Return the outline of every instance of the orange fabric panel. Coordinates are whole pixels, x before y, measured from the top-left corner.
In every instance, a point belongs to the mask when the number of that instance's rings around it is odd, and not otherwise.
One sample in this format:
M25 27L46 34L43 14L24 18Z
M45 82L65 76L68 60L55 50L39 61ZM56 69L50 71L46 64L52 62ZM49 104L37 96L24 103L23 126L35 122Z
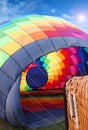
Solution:
M44 31L56 30L55 29L55 28L51 26L38 26Z
M31 33L31 37L35 40L40 40L45 38L49 38L48 37L44 32L40 31L40 32Z

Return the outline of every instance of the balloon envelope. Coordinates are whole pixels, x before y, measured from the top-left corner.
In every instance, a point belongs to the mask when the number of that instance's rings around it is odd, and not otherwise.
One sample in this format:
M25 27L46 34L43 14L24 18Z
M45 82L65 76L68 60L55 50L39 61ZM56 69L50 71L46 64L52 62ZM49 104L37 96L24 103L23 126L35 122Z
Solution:
M79 28L72 24L62 19L54 17L49 16L35 15L29 15L31 16L26 16L11 20L11 21L4 24L0 26L0 84L0 95L1 97L0 116L5 119L10 123L14 125L22 125L26 127L30 127L32 128L47 125L58 121L62 121L64 118L64 89L66 81L70 78L77 75L77 76L84 75L88 74L88 35Z

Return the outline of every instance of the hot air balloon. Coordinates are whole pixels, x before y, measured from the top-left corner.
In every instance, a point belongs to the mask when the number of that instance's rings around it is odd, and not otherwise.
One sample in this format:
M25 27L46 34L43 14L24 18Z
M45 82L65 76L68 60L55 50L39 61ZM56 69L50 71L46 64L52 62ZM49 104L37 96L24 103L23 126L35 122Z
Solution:
M13 125L21 125L27 127L33 128L42 126L50 124L64 119L64 88L67 80L74 76L88 75L88 34L86 33L76 26L60 18L50 16L36 15L28 15L30 16L25 16L18 18L13 19L4 24L0 25L0 117L1 117Z

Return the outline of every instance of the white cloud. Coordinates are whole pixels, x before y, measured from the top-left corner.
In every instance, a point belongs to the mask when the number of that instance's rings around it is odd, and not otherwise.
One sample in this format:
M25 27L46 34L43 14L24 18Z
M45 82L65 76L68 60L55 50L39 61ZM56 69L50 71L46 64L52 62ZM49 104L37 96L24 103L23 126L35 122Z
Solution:
M62 17L63 18L70 20L74 18L73 17L67 14L63 14Z
M33 1L35 0L29 0L31 1L27 0L25 1L27 2L23 1L18 1L17 5L15 2L15 4L13 3L8 3L8 0L0 0L0 22L6 21L19 16L26 15L25 13L27 12L27 15L29 12L29 14L33 12L31 11L33 11L37 8L38 2L37 4L37 0Z
M51 9L52 14L53 13L56 13L56 9Z

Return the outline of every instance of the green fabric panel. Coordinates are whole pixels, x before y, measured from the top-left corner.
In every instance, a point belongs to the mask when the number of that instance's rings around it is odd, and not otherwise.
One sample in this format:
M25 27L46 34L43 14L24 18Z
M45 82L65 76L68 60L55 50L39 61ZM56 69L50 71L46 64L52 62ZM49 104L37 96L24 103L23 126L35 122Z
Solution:
M4 27L0 29L0 31L4 31L5 30L16 26L16 25L12 23L13 24L7 25L9 26L4 26Z
M0 67L2 67L2 66L7 60L10 56L6 53L4 51L0 50Z
M23 83L24 89L24 90L28 91L26 90L30 91L33 89L26 83L24 85Z
M7 29L3 31L4 33L9 34L17 30L20 30L20 28L16 26L13 27L8 29Z
M4 37L6 34L5 34L1 32L0 33L0 39Z
M25 24L25 25L33 22L29 20L30 21L24 21L16 22L15 24L19 26Z
M29 18L31 20L44 20L44 17L40 15L31 15L26 17Z
M25 17L21 17L23 18L19 18L12 20L13 23L24 22L29 21L29 19Z
M86 63L88 66L88 61Z
M8 36L4 36L4 37L0 39L0 48L1 48L5 45L11 41L13 40Z
M88 54L88 48L84 48L84 49Z

